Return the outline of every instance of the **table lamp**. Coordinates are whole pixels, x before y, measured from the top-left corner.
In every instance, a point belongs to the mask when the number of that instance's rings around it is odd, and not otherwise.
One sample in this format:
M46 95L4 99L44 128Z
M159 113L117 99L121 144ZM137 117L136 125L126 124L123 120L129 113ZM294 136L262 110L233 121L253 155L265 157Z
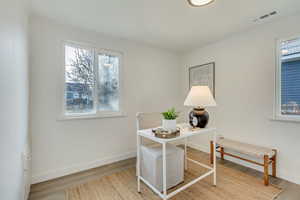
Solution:
M207 111L206 112L205 107L209 107L216 106L216 103L214 98L212 95L210 90L208 86L193 86L190 90L188 95L185 100L184 105L187 106L194 107L192 111L189 114L189 122L191 126L195 128L197 127L201 128L205 128L209 120L209 115Z

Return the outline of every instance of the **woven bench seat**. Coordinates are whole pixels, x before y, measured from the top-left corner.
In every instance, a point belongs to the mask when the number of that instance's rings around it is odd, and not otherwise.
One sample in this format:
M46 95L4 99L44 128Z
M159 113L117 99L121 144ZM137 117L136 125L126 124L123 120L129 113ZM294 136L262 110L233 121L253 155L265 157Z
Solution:
M222 138L217 139L216 145L215 147L213 141L210 142L211 155L210 158L212 164L213 162L214 150L215 148L217 152L219 152L221 156L221 160L224 160L224 155L229 156L254 164L264 167L264 183L266 186L269 185L269 165L272 164L272 176L276 178L276 171L277 155L277 151L278 150L269 148L251 144L241 142L228 139ZM246 155L258 158L263 160L263 164L256 161L247 159L248 158L243 158L242 155ZM227 149L243 154L241 155L235 155L224 150L229 150Z
M221 139L218 139L217 144L222 147L244 154L263 159L265 155L268 155L270 158L274 156L275 152L270 148L263 147L255 145L244 143L228 139L223 138L219 138Z

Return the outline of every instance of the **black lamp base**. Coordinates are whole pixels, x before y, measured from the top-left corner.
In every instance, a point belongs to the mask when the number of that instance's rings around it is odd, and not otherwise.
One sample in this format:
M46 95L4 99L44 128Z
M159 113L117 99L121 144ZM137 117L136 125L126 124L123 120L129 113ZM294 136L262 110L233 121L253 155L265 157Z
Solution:
M189 114L189 122L192 127L205 128L208 123L209 119L209 115L207 111L203 108L194 108Z

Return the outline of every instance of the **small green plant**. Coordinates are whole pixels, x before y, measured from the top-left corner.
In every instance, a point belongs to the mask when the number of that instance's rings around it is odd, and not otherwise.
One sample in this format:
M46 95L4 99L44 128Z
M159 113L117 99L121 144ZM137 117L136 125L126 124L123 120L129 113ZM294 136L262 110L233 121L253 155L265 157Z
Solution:
M164 119L169 120L174 120L179 116L179 112L176 112L175 108L172 108L168 110L167 111L162 113L162 114L164 118Z

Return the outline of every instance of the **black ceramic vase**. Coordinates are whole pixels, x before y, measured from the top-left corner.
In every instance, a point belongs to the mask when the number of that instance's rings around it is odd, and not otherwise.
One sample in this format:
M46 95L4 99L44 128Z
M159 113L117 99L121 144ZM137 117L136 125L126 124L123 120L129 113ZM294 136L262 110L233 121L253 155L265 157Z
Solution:
M207 111L203 108L194 108L189 114L189 122L192 127L205 128L209 120L209 115Z

